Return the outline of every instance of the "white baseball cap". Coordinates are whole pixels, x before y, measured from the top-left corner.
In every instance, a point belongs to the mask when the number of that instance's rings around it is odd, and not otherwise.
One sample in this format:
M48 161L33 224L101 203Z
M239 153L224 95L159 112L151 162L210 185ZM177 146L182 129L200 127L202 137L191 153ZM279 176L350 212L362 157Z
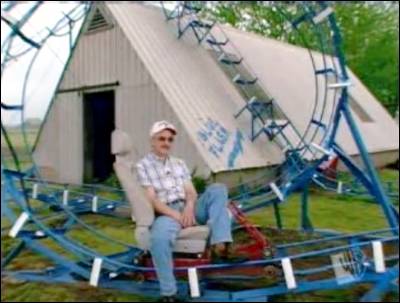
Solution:
M164 121L159 121L154 123L150 131L150 137L152 137L156 134L162 131L167 129L171 131L176 135L177 133L177 131L174 125L167 121L163 120Z

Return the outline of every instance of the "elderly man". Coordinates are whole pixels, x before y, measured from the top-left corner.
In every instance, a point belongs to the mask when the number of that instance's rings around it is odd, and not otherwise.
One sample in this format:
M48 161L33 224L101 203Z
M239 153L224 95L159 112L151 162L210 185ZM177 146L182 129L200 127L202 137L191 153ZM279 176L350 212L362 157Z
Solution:
M157 217L151 229L151 252L160 284L162 302L177 302L177 287L173 269L173 249L177 236L182 228L190 227L196 224L209 224L211 231L211 242L214 258L224 260L228 258L229 245L232 241L231 222L228 210L228 194L225 186L218 184L214 184L208 187L204 194L199 197L192 183L190 173L184 161L169 155L177 134L176 128L170 123L166 121L159 121L154 124L150 131L151 143L151 152L138 162L136 166L139 183L144 187L147 199L151 202L155 210Z

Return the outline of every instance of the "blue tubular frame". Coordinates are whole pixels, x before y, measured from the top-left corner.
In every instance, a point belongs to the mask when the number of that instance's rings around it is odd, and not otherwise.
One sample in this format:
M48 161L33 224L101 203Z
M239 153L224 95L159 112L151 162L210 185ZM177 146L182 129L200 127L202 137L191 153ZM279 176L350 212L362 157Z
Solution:
M389 237L384 235L392 232L391 228L385 230L348 235L341 235L278 246L279 257L268 260L263 260L241 264L227 264L197 267L199 271L214 269L222 269L258 266L263 266L280 262L280 258L288 256L293 260L326 256L334 253L343 252L353 249L362 249L371 245L371 241L378 239L384 243L398 243L398 237ZM21 238L29 248L54 261L60 266L55 269L39 274L25 271L20 272L6 273L17 278L33 281L58 282L75 282L74 273L87 278L88 272L86 267L90 265L90 260L100 255L92 254L89 260L83 263L75 264L61 257L47 248L43 247L38 241L21 232ZM101 277L99 287L121 289L125 291L150 296L157 296L158 286L151 282L142 283L128 282L116 278L112 279L108 277L108 273L114 272L120 274L127 272L140 272L153 270L127 265L130 256L141 253L138 251L129 251L119 255L109 256L102 256L107 263L104 267L104 273ZM357 283L373 283L375 291L368 293L368 297L378 298L385 290L390 288L390 277L395 277L399 270L395 267L391 268L384 274L369 273L363 277L348 284L339 286L336 279L299 283L297 288L289 292L297 293L315 290L349 287ZM289 291L284 284L277 286L245 291L234 292L209 290L207 281L202 281L204 295L200 300L211 301L217 301L223 298L227 302L260 300L265 300L269 296L287 293ZM338 239L351 244L324 249L318 251L311 250L312 245L323 243L337 243ZM299 277L329 271L332 267L323 267L294 272ZM60 237L53 235L54 239L59 238L56 242L61 244L68 251L76 255L80 253L69 244L63 244ZM289 254L289 248L310 249L311 251L298 254ZM21 195L12 183L9 189L17 201ZM188 286L184 283L180 283L180 293L186 296L188 292ZM39 229L50 235L54 232L45 228L40 222L35 222ZM120 257L125 259L120 259L123 263L112 261L112 259ZM177 271L186 271L186 268L178 268ZM361 239L354 243L352 239ZM399 260L396 255L394 260ZM84 249L81 245L79 250ZM391 256L386 259L391 260Z
M394 229L397 236L399 233L399 226L398 215L394 213L392 205L382 186L376 170L372 162L362 136L350 110L348 102L348 88L344 86L340 99L330 140L328 146L335 149L340 152L338 155L344 162L352 174L353 174L366 186L368 190L381 206L390 227ZM340 123L342 116L350 129L350 131L359 151L366 170L365 172L349 161L350 157L345 155L345 153L337 148L336 136ZM334 40L341 70L340 71L343 81L349 81L349 79L346 67L346 62L342 48L342 38L338 27L333 15L329 16L329 21L334 31ZM326 3L322 3L322 7L327 8ZM366 180L370 181L368 184Z
M1 19L12 28L12 32L10 35L11 37L15 36L19 36L23 41L35 48L40 48L41 46L40 44L27 37L21 30L21 29L25 24L31 17L40 7L43 3L43 1L37 1L29 10L17 23L13 23L5 17L1 16Z
M300 293L318 290L346 288L359 283L370 283L374 287L360 299L364 301L378 301L388 291L397 291L392 282L399 277L398 251L393 255L384 256L388 269L383 273L374 272L375 259L363 251L369 251L373 241L379 241L384 245L398 245L398 214L386 195L371 161L357 126L349 110L347 87L343 87L334 112L334 116L330 125L313 118L311 123L326 133L321 147L328 151L334 151L346 165L351 173L363 184L380 205L385 215L390 228L382 230L346 235L314 229L308 213L309 186L319 177L318 168L330 156L326 155L306 161L305 153L310 150L310 146L298 132L301 141L296 149L293 145L286 151L285 174L275 181L284 199L295 192L301 190L301 230L312 231L320 238L276 246L277 254L270 258L236 264L215 264L199 266L196 269L200 272L235 270L280 264L285 257L293 261L304 261L314 258L328 258L334 254L349 253L353 256L359 254L361 259L353 258L347 261L345 266L355 266L362 269L362 274L346 284L338 285L338 279L323 278L313 281L307 281L308 277L314 274L331 272L336 265L311 265L307 268L294 270L294 274L298 281L296 289L290 289L281 280L274 286L238 291L223 291L215 290L215 284L224 281L253 281L252 277L244 277L229 275L214 279L200 279L202 297L190 301L229 302L266 302L271 296L292 293ZM73 185L63 185L40 180L30 179L19 168L17 172L6 169L2 155L1 175L2 179L2 193L1 198L2 214L6 215L12 222L16 222L19 213L15 213L16 206L19 212L29 213L29 220L16 237L20 242L13 248L2 262L2 270L25 249L29 249L51 260L57 267L40 272L16 271L3 271L3 273L23 280L36 281L72 283L82 279L89 280L92 261L96 258L102 258L103 264L99 281L99 287L117 289L137 294L157 297L159 293L158 285L154 282L125 281L123 275L129 273L142 274L155 272L153 268L137 266L131 261L143 254L142 250L131 245L111 239L84 222L78 217L83 214L91 213L90 201L102 191L109 193L122 193L118 189L85 185L81 191L73 189ZM266 186L264 177L261 185L255 189L250 189L252 183L243 184L241 192L235 199L245 213L268 206L274 208L277 229L284 229L279 205L284 202L270 186ZM198 14L201 10L191 5L190 1L178 4L172 12L167 12L163 4L164 12L167 20L177 20L179 37L191 27L199 43L206 41L211 45L220 48L230 43L229 38L218 42L212 34L215 23L205 24L191 22L182 28L181 18ZM111 255L103 255L68 237L67 232L78 225L101 241L110 241L124 248L122 252ZM336 142L336 136L339 124L344 122L348 124L366 169L366 173L350 158ZM333 73L343 81L348 81L345 58L341 49L341 37L333 13L327 17L334 34L335 50L339 63L339 68L331 69L327 68L316 70L316 74ZM99 197L97 214L118 217L114 210L126 207L127 203ZM46 189L35 198L44 205L40 208L31 209L29 205L35 182ZM307 8L305 13L290 24L297 29L304 22L310 21L316 14L311 8ZM50 239L66 252L72 254L74 258L65 257L40 242L44 239ZM54 228L48 225L46 221L61 215L65 220L61 228ZM247 103L239 114L247 108L252 114L252 137L256 133L254 125L259 113L251 108L251 104ZM188 298L189 288L186 282L179 282L179 291L181 295ZM40 210L51 205L55 213L47 217L39 217ZM287 144L292 145L281 129L271 128L272 137L282 134ZM71 192L67 200L68 207L62 204L62 192L67 189ZM19 108L1 103L2 109L23 111L24 107ZM228 56L228 61L220 63L231 65L243 64L243 56L237 61L230 61ZM34 12L34 8L19 22L24 23ZM175 272L180 273L186 272L189 268L179 267ZM11 35L21 37L20 26ZM2 46L8 52L13 39ZM318 5L323 10L328 7L324 1ZM13 152L12 142L7 142ZM245 79L242 84L251 85ZM271 110L274 110L275 104L271 104ZM255 197L256 202L248 201ZM16 163L19 156L16 152ZM318 249L316 245L324 245ZM6 132L2 125L2 132Z
M343 108L343 113L346 120L356 143L360 152L366 171L362 179L369 178L371 187L366 188L370 191L371 195L377 199L377 201L381 206L390 226L396 230L396 234L399 235L399 229L398 231L399 223L398 218L394 212L392 205L384 190L380 181L376 170L369 156L368 151L363 140L358 128L351 113L347 101ZM354 167L350 165L349 169L354 169ZM351 171L354 173L357 173L356 169Z
M19 111L23 110L23 106L19 105L8 105L1 103L1 109L2 109L10 111Z

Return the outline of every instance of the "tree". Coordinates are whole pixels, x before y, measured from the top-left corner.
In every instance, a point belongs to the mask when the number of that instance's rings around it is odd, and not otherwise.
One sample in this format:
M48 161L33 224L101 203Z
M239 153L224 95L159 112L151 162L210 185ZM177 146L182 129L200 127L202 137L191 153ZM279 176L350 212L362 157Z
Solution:
M350 67L377 98L393 115L398 108L399 94L398 86L399 52L399 6L397 1L353 1L343 3L338 1L333 3L339 25L342 31L344 39L344 50ZM303 13L288 1L210 1L206 3L206 14L211 15L220 22L228 24L246 31L251 31L266 36L286 41L290 43L319 50L319 44L311 28L304 28L301 36L288 33L285 29L285 19L282 15L298 16Z

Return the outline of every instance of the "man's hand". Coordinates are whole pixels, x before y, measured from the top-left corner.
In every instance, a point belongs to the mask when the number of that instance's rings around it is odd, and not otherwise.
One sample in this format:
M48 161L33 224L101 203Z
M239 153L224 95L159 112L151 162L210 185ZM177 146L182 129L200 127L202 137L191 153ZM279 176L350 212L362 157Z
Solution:
M145 190L145 194L147 198L153 206L155 211L160 214L163 215L171 217L182 225L182 215L177 211L169 207L164 203L158 200L157 196L153 187L146 187Z
M182 227L186 228L194 226L196 223L194 207L193 205L187 205L181 215L181 219L180 222L182 226Z
M158 200L156 193L153 187L145 187L145 193L147 198L153 206L156 212L162 215L168 216L180 223L183 228L191 227L197 224L195 217L195 206L197 198L197 194L195 189L191 182L185 183L186 203L185 210L181 213L169 207L164 203Z
M182 225L182 216L180 212L173 210L172 209L170 216L173 219L178 222Z

